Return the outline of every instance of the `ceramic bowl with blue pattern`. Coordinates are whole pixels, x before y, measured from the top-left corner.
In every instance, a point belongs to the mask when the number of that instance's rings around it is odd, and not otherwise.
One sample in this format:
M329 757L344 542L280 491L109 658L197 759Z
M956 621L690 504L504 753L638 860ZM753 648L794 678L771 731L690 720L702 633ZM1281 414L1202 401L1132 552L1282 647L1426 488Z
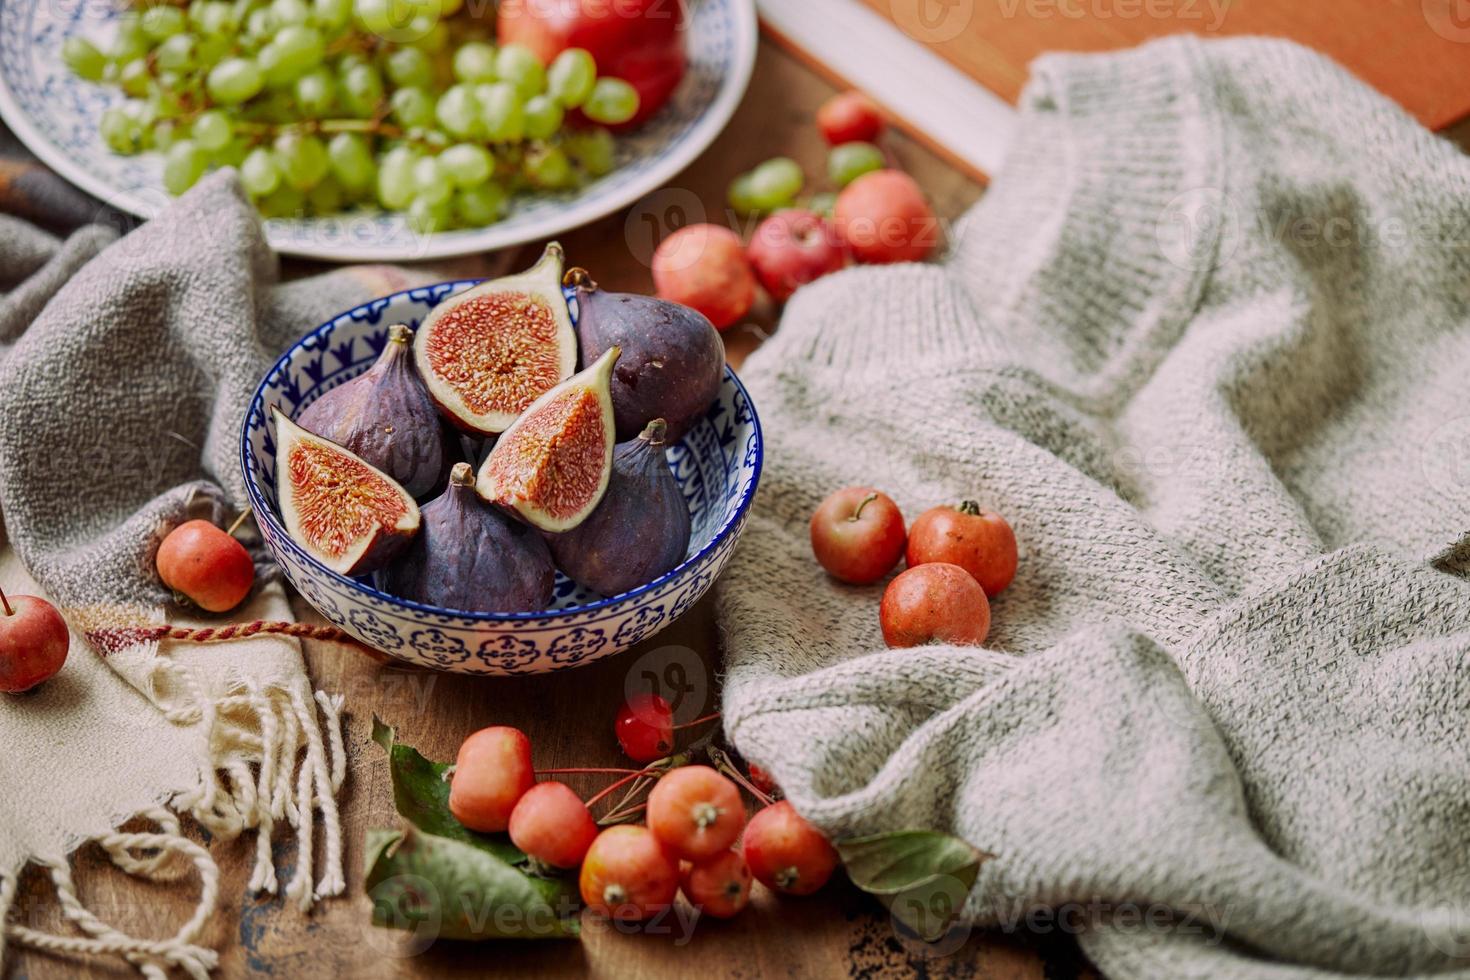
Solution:
M282 525L275 484L276 449L269 415L275 406L294 419L320 395L366 371L382 351L390 324L403 323L415 328L436 304L475 281L460 281L413 289L372 301L333 318L301 339L267 373L248 407L241 437L241 465L247 494L268 547L294 588L325 618L372 647L402 661L448 672L494 675L541 673L569 668L621 652L672 624L702 597L725 566L743 528L761 471L762 441L758 418L743 385L727 366L719 399L666 457L692 512L692 535L686 559L672 571L630 592L607 599L585 591L558 573L554 602L545 612L476 614L433 607L398 598L380 590L375 576L347 578L329 569L296 544ZM569 291L568 302L575 321L576 304Z
M482 228L422 234L410 230L403 215L363 210L322 217L267 220L264 227L271 246L280 252L341 261L403 261L477 253L550 238L616 211L663 187L709 146L728 123L748 86L758 45L754 0L669 0L684 4L688 14L686 75L668 104L645 124L618 141L616 169L580 189L561 193L517 196L503 220ZM116 33L116 18L129 7L127 0L0 0L0 118L43 162L71 182L117 209L149 219L170 201L162 183L162 155L120 156L109 151L97 129L103 111L126 100L119 88L80 80L62 63L61 48L68 36L82 36L104 47ZM636 218L629 232L640 234Z

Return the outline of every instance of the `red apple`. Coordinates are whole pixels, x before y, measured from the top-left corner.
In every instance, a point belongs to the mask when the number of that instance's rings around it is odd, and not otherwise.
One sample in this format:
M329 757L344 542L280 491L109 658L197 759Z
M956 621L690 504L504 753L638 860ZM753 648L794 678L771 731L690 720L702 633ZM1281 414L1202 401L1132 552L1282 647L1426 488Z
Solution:
M835 225L858 262L875 264L920 261L938 246L940 234L938 221L917 184L910 176L900 171L888 169L870 172L860 177L842 191L837 200L834 211Z
M772 297L779 302L784 302L801 286L842 268L847 260L840 237L824 218L807 210L789 209L770 216L758 226L747 249L747 255L758 279Z
M730 229L710 224L693 224L675 231L661 242L652 259L652 273L658 297L691 307L704 315L719 329L724 330L749 312L756 298L757 284L739 237Z
M830 494L814 512L810 524L811 545L818 562L834 577L851 584L866 585L877 581L893 568L904 551L905 529L902 515L894 501L886 495L870 487L849 487Z
M834 96L822 105L816 116L817 124L828 144L834 146L853 141L874 142L883 131L885 123L879 109L868 97L857 91L849 91Z
M0 692L15 693L26 691L51 678L63 667L69 647L69 635L66 624L54 606L39 597L24 595L8 597L0 590Z
M531 49L544 64L549 64L561 51L573 47L586 49L595 59L600 77L618 77L632 84L640 96L640 108L631 121L613 129L633 128L654 115L668 100L683 77L687 66L685 3L681 0L501 0L496 11L497 36L500 44L518 43Z

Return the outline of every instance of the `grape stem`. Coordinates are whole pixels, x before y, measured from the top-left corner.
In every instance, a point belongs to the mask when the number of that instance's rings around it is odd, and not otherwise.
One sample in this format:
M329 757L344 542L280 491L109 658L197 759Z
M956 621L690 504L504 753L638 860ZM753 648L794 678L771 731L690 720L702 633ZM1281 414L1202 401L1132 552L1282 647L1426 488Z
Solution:
M269 136L285 133L310 133L314 132L327 133L353 132L380 135L395 139L404 137L404 132L396 125L375 119L325 119L295 123L275 124L262 122L242 121L236 123L235 127L238 132L254 136Z

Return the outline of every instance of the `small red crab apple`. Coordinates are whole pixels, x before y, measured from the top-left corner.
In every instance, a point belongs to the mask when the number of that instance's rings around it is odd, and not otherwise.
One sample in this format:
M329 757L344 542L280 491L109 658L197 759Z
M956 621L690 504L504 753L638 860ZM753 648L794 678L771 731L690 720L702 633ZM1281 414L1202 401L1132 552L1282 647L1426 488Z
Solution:
M529 738L520 730L505 726L493 726L481 730L468 737L459 749L452 778L448 806L455 818L467 828L484 832L501 832L507 830L513 809L522 797L535 783Z
M248 596L255 582L255 565L243 545L229 533L204 520L192 520L181 525L168 534L160 545L156 558L156 565L161 579L167 587L185 596L206 611L220 613L235 608Z
M18 693L30 690L58 673L65 662L69 646L69 634L64 620L52 604L38 597L27 595L7 596L0 590L0 692Z
M599 832L596 823L585 804L569 786L557 780L537 784L526 791L512 810L508 825L510 838L517 848L534 858L556 868L569 869L579 865Z
M873 584L888 573L903 554L906 537L903 517L898 507L890 497L870 487L847 487L830 494L814 512L810 524L811 545L818 561L827 572L841 581L857 585Z
M880 136L885 126L883 117L877 106L866 96L860 92L854 90L841 93L830 98L819 109L816 118L818 127L829 144L834 146L854 141L872 142Z
M665 698L653 693L632 695L621 707L615 719L615 733L621 747L628 758L641 763L649 763L669 755L674 749L674 715L672 706Z
M703 913L719 918L732 918L748 904L752 880L752 874L742 855L733 849L724 851L707 861L681 869L681 886L686 899Z
M696 862L707 860L727 849L735 842L745 824L746 814L739 790L733 782L710 766L692 765L674 769L665 774L649 793L646 812L648 827L669 850L679 857Z
M908 648L931 642L978 646L983 644L988 633L991 617L988 600L982 587L969 572L959 566L943 562L928 562L905 570L890 582L880 602L880 625L886 645L891 648Z
M827 881L839 863L838 853L821 833L797 813L789 801L780 801L764 808L751 819L744 836L743 854L752 874L767 887L791 895L808 895L820 889Z
M580 894L591 910L621 921L640 921L667 909L675 901L679 880L677 861L647 827L624 824L607 828L594 840L583 861L579 878Z

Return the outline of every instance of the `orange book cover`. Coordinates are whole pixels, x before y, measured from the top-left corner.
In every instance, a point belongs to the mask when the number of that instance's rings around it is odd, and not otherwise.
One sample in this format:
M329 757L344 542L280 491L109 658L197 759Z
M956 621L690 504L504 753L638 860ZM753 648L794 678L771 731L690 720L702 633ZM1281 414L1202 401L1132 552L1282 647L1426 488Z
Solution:
M1327 54L1396 101L1427 126L1438 130L1470 114L1470 0L859 0L957 68L1013 103L1027 77L1027 63L1048 50L1101 51L1132 46L1155 37L1182 32L1211 36L1265 35L1289 38Z

